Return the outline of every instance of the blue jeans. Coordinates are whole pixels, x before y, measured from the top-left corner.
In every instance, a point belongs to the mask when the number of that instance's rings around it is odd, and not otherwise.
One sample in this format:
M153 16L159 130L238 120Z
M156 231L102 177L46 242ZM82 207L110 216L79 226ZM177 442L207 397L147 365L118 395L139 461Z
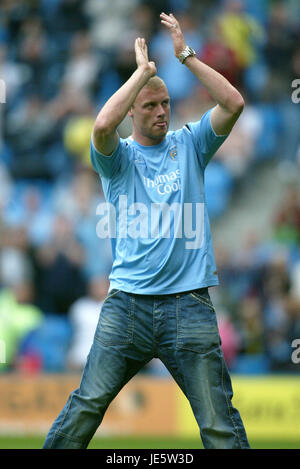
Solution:
M231 405L232 391L231 380L223 356L215 312L207 288L178 294L154 296L129 294L115 289L110 292L103 305L92 345L82 377L79 388L71 393L66 404L52 426L45 441L44 448L86 448L101 422L109 405L125 384L146 364L154 357L158 357L165 365L188 399L199 427L203 444L206 449L234 449L249 448L246 434L239 412Z

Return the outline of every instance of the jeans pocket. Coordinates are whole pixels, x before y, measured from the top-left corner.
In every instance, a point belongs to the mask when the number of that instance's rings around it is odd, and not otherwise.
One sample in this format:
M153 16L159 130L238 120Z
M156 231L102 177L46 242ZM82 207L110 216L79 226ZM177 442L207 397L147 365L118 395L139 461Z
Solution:
M177 348L193 351L199 353L206 353L220 346L220 337L215 310L207 294L208 298L200 296L196 293L192 292L181 298L177 316Z
M108 300L121 292L121 290L116 289L112 289L108 294L104 301L105 304Z
M101 342L102 344L107 346L112 345L125 345L133 342L134 318L134 297L124 292L117 290L112 290L110 295L105 300L103 304L95 334L95 339Z
M197 290L190 292L189 295L200 303L209 307L210 308L215 312L215 309L211 301L210 297L208 293L204 294L203 293L201 294L197 292Z

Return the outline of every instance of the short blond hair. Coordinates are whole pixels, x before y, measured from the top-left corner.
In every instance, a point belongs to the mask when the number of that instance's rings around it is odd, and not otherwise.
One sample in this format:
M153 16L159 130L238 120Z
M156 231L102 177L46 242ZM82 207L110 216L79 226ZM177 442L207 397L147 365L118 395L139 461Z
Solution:
M144 88L149 88L155 91L163 87L167 88L165 83L159 76L155 75L156 76L151 77L148 81L143 87L140 91L136 99ZM132 106L133 107L134 107L135 101Z
M156 75L152 77L148 80L148 81L144 86L144 87L148 87L154 90L156 90L162 87L166 87L166 86L165 82L158 76Z

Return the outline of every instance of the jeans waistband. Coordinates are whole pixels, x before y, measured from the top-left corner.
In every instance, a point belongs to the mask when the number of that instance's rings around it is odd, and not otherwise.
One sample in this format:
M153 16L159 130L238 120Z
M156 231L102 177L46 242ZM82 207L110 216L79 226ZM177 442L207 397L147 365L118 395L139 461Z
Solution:
M180 292L165 294L158 294L150 295L144 294L146 295L141 294L131 293L129 294L133 294L137 296L144 296L150 298L150 297L161 298L174 297L178 297L186 295L191 293L194 292L199 293L197 294L202 295L208 292L208 287L203 287L205 288L194 289Z

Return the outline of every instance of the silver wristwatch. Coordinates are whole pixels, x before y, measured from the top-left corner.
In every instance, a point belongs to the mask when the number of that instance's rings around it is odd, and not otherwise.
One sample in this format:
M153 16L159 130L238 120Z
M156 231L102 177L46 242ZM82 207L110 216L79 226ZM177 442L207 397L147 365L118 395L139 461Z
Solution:
M190 56L195 56L196 54L195 50L190 47L191 46L186 46L185 48L179 56L179 61L183 64L186 58Z

